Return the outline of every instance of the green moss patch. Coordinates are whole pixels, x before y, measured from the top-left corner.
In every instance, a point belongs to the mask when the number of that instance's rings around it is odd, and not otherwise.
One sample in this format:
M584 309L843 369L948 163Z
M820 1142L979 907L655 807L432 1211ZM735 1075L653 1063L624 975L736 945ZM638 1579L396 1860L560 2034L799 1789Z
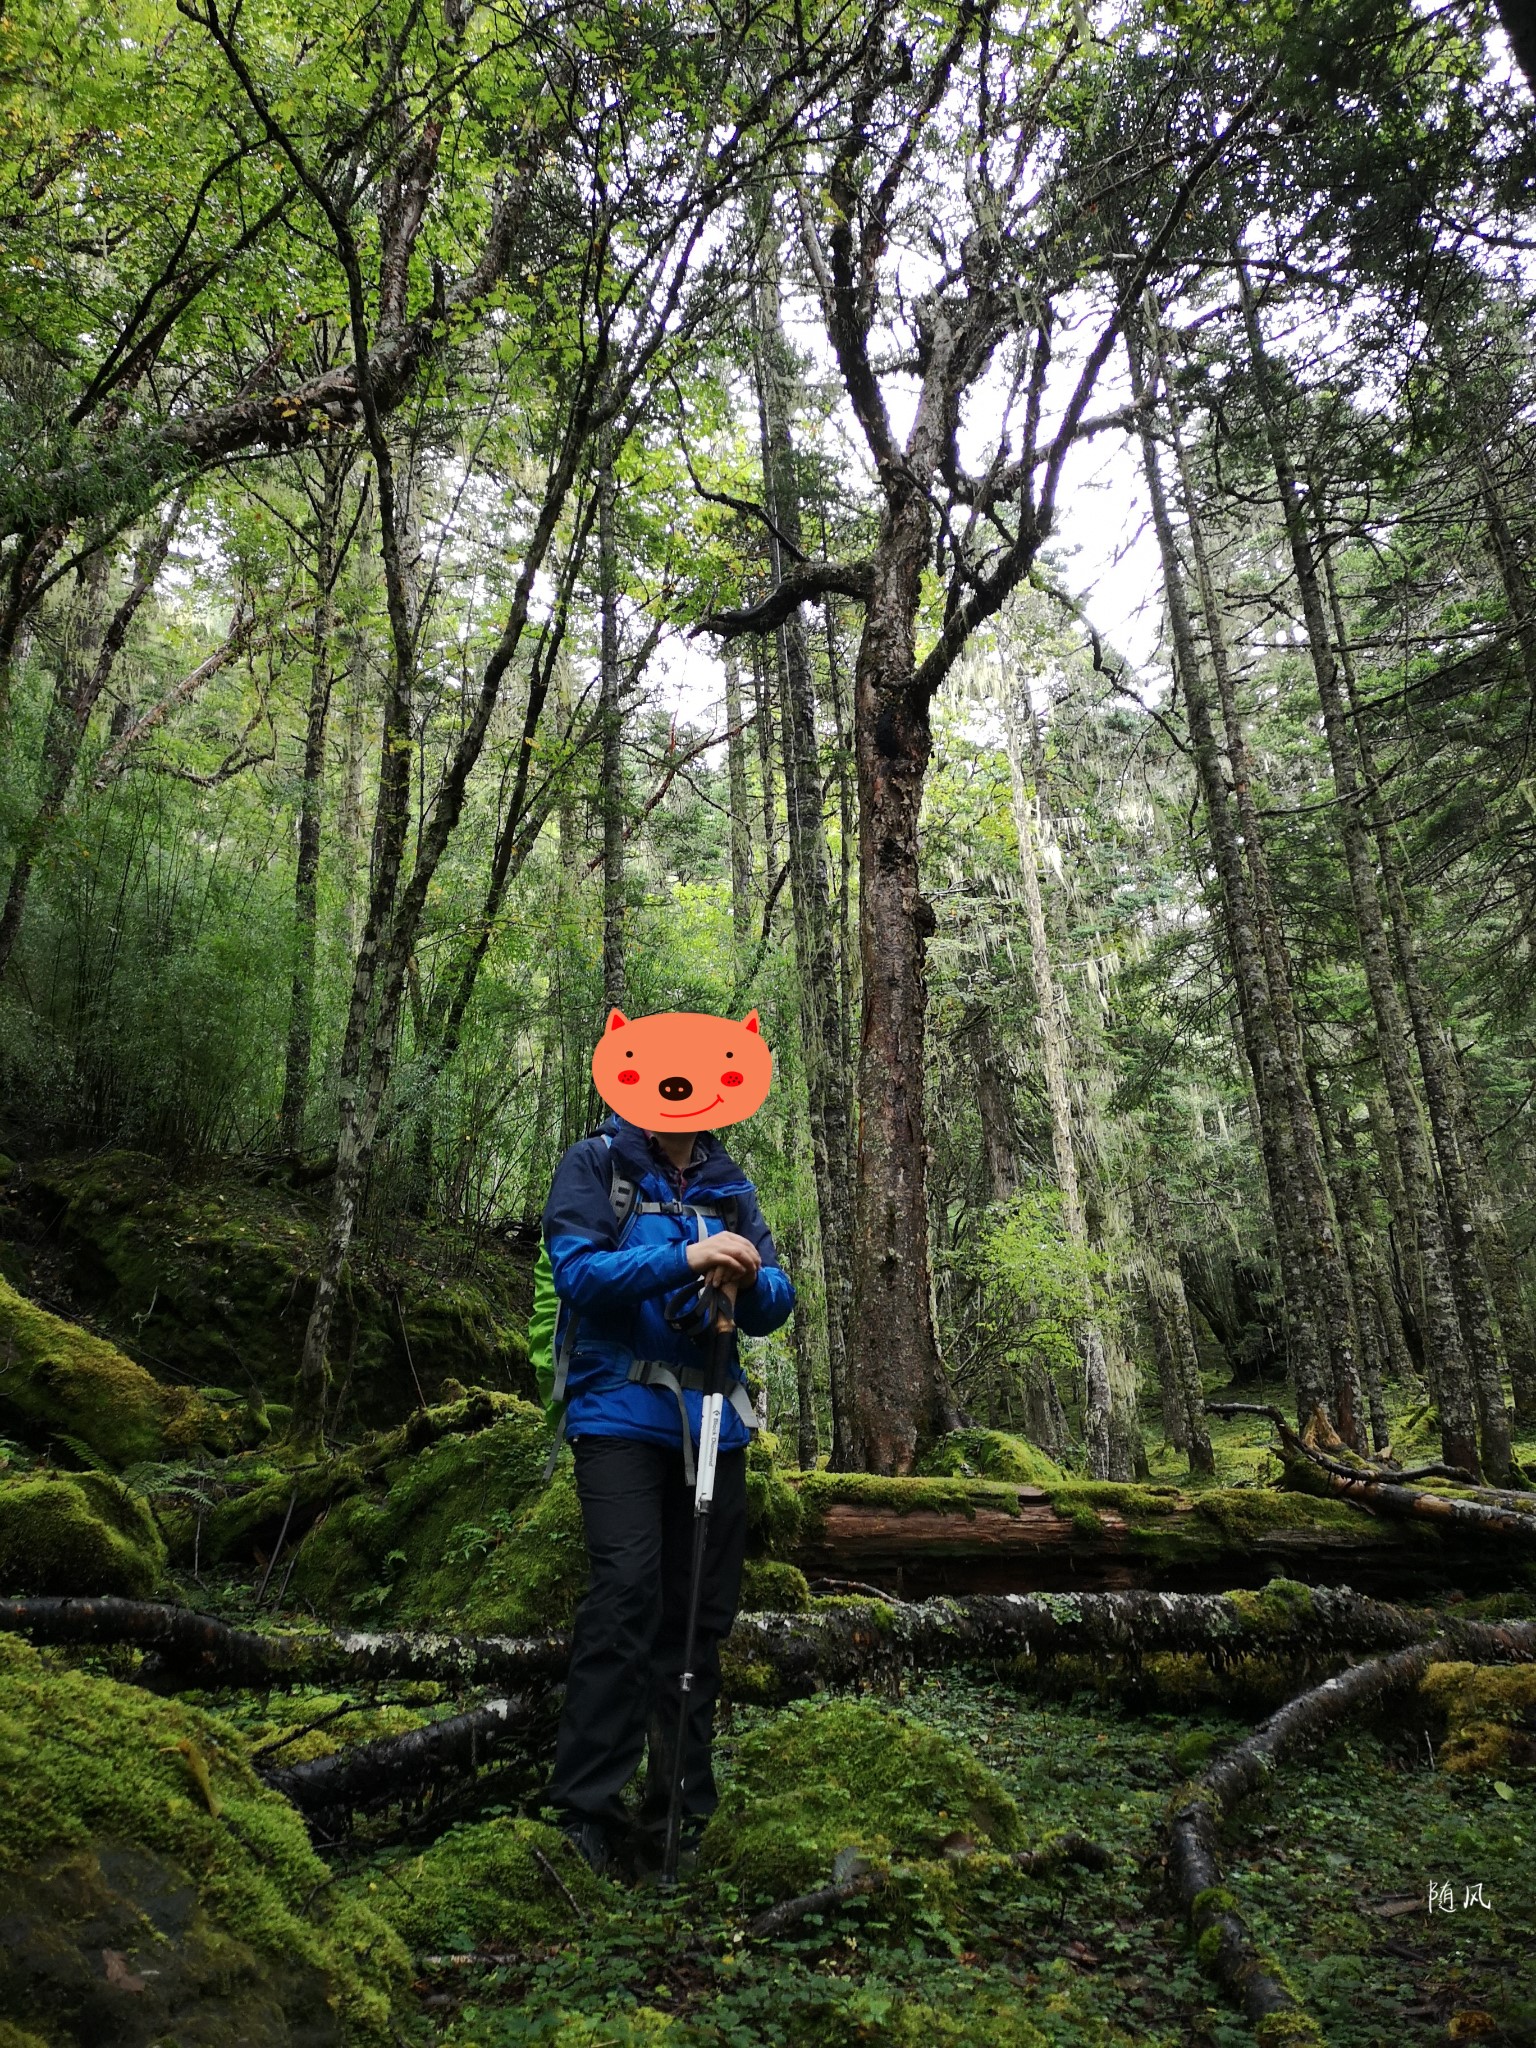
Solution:
M916 1466L920 1477L978 1477L1017 1484L1046 1485L1061 1481L1065 1475L1055 1461L1027 1439L997 1430L971 1429L951 1432L938 1440Z
M158 1589L167 1567L166 1550L146 1504L114 1478L97 1472L69 1473L48 1470L0 1478L0 1589L9 1594L149 1597Z
M812 1603L806 1576L797 1567L781 1561L749 1559L744 1568L740 1609L745 1612L791 1613L807 1611Z
M778 1556L792 1549L803 1533L804 1511L799 1492L786 1479L776 1460L777 1440L765 1433L752 1439L747 1452L747 1498L749 1541L755 1553Z
M446 1435L413 1454L404 1453L370 1476L370 1489L333 1507L300 1550L289 1594L336 1620L386 1618L395 1624L512 1633L539 1631L568 1623L585 1582L586 1558L578 1504L569 1465L559 1468L547 1487L540 1483L549 1441L540 1409L513 1401L492 1426L469 1435Z
M7 1792L0 1824L0 2010L48 2037L98 2042L197 2041L213 2048L240 2042L388 2043L392 2002L405 1980L409 1959L387 1923L332 1885L294 1810L254 1776L238 1733L222 1719L108 1679L50 1668L29 1647L0 1638L0 1778ZM115 1988L105 1981L108 1967L123 1974Z
M972 1521L981 1509L1018 1516L1020 1506L1015 1486L984 1480L943 1477L890 1477L866 1474L819 1472L799 1476L798 1491L809 1535L829 1508L840 1505L886 1510L901 1515L920 1512L962 1516Z
M70 1250L74 1280L131 1352L140 1333L148 1354L191 1380L243 1388L254 1383L275 1399L286 1398L297 1373L326 1224L325 1199L222 1171L174 1175L152 1157L125 1151L33 1166L27 1175L27 1197ZM532 1280L529 1265L423 1225L410 1257L371 1257L360 1243L348 1265L332 1338L333 1355L348 1379L348 1416L374 1425L391 1423L420 1404L419 1385L432 1400L446 1379L485 1383L531 1397L534 1391L525 1342Z
M349 1883L351 1891L387 1917L414 1954L483 1950L526 1950L569 1938L589 1919L606 1914L619 1903L611 1886L596 1876L556 1830L533 1821L503 1816L455 1827L421 1853L402 1860L396 1853Z
M185 1386L167 1387L112 1345L24 1299L4 1279L0 1279L0 1430L42 1448L62 1437L78 1439L115 1468L158 1459L189 1449L222 1429L222 1417L198 1394Z
M1421 1695L1446 1716L1447 1734L1438 1751L1439 1767L1450 1772L1492 1774L1536 1771L1536 1666L1482 1666L1462 1661L1431 1663L1420 1684Z
M1016 1846L1023 1835L1017 1808L995 1775L936 1730L870 1700L816 1700L787 1709L742 1739L735 1752L731 1779L703 1838L700 1861L729 1875L750 1898L790 1897L830 1878L834 1861L842 1849L877 1859L938 1858L960 1836L977 1845Z

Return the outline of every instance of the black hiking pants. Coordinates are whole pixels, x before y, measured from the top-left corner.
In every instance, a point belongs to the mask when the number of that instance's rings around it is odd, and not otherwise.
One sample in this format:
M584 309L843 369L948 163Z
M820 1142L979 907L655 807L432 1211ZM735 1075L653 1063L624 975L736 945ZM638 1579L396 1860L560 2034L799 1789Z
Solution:
M649 1748L640 1826L647 1833L664 1833L679 1719L694 1522L692 1488L685 1482L681 1452L634 1438L582 1435L572 1446L590 1566L589 1589L576 1610L573 1647L548 1801L569 1819L594 1820L620 1834L630 1825L620 1795ZM700 1825L718 1803L711 1758L714 1710L720 1684L719 1645L735 1619L746 1539L746 1452L740 1449L720 1452L708 1528L685 1745L684 1824Z

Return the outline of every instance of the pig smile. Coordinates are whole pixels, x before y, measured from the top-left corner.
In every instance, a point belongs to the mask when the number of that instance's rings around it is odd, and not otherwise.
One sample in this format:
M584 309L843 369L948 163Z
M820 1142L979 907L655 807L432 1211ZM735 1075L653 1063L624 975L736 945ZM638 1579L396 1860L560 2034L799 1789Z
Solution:
M658 1112L661 1116L673 1120L690 1117L694 1115L705 1113L717 1106L723 1105L723 1098L718 1094L712 1103L690 1112Z

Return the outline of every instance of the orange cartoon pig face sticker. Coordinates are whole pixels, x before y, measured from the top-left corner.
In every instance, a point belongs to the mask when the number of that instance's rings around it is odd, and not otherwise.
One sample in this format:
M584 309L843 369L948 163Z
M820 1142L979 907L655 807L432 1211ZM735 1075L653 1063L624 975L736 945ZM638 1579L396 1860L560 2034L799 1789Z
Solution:
M756 1010L739 1022L703 1013L664 1013L631 1021L615 1008L592 1058L592 1074L599 1097L626 1121L650 1131L710 1129L739 1122L755 1113L767 1097L772 1077L772 1055L761 1038Z

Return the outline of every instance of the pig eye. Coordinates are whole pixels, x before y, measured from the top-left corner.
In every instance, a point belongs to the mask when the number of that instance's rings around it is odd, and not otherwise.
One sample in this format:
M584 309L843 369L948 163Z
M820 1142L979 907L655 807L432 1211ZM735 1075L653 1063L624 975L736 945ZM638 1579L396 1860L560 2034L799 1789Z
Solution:
M722 1085L734 1087L743 1084L744 1078L738 1070L732 1070L724 1073L721 1077Z
M617 1079L619 1083L629 1085L637 1083L640 1078L636 1069L626 1068L618 1072Z

